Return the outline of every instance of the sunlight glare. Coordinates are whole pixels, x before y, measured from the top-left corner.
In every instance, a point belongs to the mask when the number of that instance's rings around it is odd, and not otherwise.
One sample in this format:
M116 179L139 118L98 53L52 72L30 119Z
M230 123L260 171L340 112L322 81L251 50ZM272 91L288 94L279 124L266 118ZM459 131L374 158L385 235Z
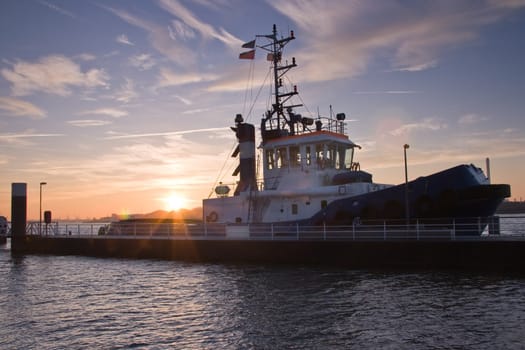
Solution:
M186 199L183 197L175 193L173 193L168 196L163 198L162 200L164 203L164 209L168 211L174 211L179 210L185 207L186 203Z

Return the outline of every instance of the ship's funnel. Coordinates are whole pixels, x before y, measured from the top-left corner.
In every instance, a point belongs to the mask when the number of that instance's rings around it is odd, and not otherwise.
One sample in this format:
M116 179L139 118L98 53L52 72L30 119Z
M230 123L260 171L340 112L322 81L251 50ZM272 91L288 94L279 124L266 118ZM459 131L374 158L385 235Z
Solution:
M239 195L239 193L250 190L257 190L256 181L255 143L255 128L252 124L244 123L241 115L238 114L235 120L236 122L236 127L232 127L232 129L236 134L239 143L238 148L238 152L240 160L239 165L240 180L234 192L234 195Z

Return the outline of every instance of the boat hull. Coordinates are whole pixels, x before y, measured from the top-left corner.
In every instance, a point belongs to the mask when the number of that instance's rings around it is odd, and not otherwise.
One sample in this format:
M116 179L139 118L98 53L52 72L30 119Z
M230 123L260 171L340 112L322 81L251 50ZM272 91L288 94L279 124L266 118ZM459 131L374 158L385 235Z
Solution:
M332 202L324 209L301 223L307 225L350 225L356 222L363 222L384 219L391 221L416 219L420 220L444 218L459 218L466 224L470 219L477 224L479 217L491 217L505 198L510 196L510 186L505 184L499 185L492 185L481 182L473 173L477 168L471 165L460 165L429 176L419 178L408 183L391 187L357 196L340 199ZM475 234L480 234L477 229L468 233Z

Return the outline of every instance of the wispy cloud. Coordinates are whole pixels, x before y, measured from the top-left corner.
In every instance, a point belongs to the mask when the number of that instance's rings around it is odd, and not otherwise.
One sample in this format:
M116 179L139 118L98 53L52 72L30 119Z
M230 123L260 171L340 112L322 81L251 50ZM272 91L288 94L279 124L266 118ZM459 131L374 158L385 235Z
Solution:
M50 9L63 15L71 18L76 19L77 17L75 14L70 11L63 9L63 8L56 5L43 0L40 0L39 3L49 8Z
M138 96L135 90L134 82L130 79L126 78L124 84L122 84L120 88L116 93L114 99L120 102L127 103L136 98Z
M497 1L480 1L475 7L464 1L456 1L437 4L433 2L417 2L409 9L401 2L391 2L387 4L371 2L349 2L345 0L334 0L328 4L321 0L304 1L292 0L287 2L270 3L277 11L291 19L300 30L301 38L305 44L301 51L299 64L305 68L309 80L327 80L344 77L351 77L362 73L368 66L372 58L381 57L391 62L392 70L407 71L420 71L437 66L442 53L476 39L482 27L500 20L514 9L525 5L523 1L517 0L501 4ZM319 64L319 62L330 62L330 65Z
M361 95L372 94L372 95L391 94L395 95L397 94L401 95L408 94L416 94L421 93L420 91L410 90L387 90L383 91L356 91L352 93L356 94Z
M126 111L113 108L100 108L98 109L82 111L77 113L79 115L105 115L117 118L129 115Z
M204 82L208 82L216 80L218 76L211 74L206 75L198 73L177 73L170 69L166 68L161 68L159 74L157 81L157 87L179 86L188 84Z
M82 120L73 120L67 121L68 124L79 127L91 127L102 126L106 125L111 124L111 121L100 120L90 119L86 119Z
M73 57L83 61L94 61L96 58L96 56L92 54L87 53L83 53L75 56Z
M173 21L176 32L180 37L185 38L192 36L193 31L188 30L189 27L198 32L204 39L216 39L224 43L229 46L235 46L242 42L242 41L229 33L223 28L216 29L211 25L199 19L198 17L176 0L160 0L160 6L174 16L180 19L180 21Z
M461 116L458 120L458 124L463 125L470 125L478 123L482 121L486 121L488 119L485 117L480 116L477 114L472 113L470 114L466 114Z
M46 112L40 108L29 102L21 100L16 98L8 97L0 97L0 110L4 110L3 114L14 116L20 116L29 117L33 119L40 119L46 117Z
M189 105L187 106L194 104L190 100L179 95L175 95L172 97L174 97L179 100L186 105Z
M153 55L143 53L143 54L136 55L129 58L129 61L132 66L137 68L141 70L148 70L155 66L157 62L156 61L152 56Z
M168 132L153 133L131 134L125 134L109 136L104 139L110 140L121 139L142 138L146 137L169 136L173 136L191 134L195 133L212 132L228 130L228 127L218 127L214 128L208 128L188 130Z
M188 40L193 39L197 36L196 35L195 31L190 27L184 23L178 20L173 20L171 25L168 25L168 30L170 38L175 41L179 39L184 40Z
M12 69L1 69L1 75L12 84L11 88L13 95L18 96L28 95L38 91L65 96L71 94L71 87L84 87L91 88L99 86L107 86L108 76L103 69L92 69L85 72L81 70L80 66L67 57L59 55L54 55L41 58L35 63L23 61L19 61L13 65Z
M405 65L399 68L393 69L393 71L398 71L415 72L427 70L435 67L439 64L437 60L432 60L430 61L421 63L417 63L410 65Z
M120 43L121 44L127 45L134 46L135 44L129 40L129 39L125 34L121 34L116 37L116 42Z
M85 191L90 193L101 194L135 191L160 190L168 189L191 196L191 185L197 185L201 188L206 185L212 185L213 179L208 175L215 171L217 158L230 158L226 151L217 152L216 147L182 137L173 135L164 139L162 144L155 145L145 142L122 143L119 147L108 148L106 152L85 159L81 162L73 162L67 159L41 165L37 170L42 174L48 174L56 176L62 176L82 184ZM197 169L191 177L186 176L188 169ZM192 157L187 157L187 151L191 149ZM35 172L32 167L28 172Z
M174 41L170 38L168 31L165 27L159 25L140 18L124 10L116 9L108 7L103 7L128 23L144 30L148 33L152 46L159 52L166 57L182 66L186 67L194 65L196 60L196 55L190 47L186 46L182 42Z
M399 136L405 134L410 133L417 130L430 130L435 131L447 128L447 124L437 121L432 118L427 118L420 122L406 124L394 130L390 131L390 134L394 136Z
M160 53L174 62L184 67L189 67L196 66L198 56L191 46L194 40L199 39L209 40L213 39L221 42L231 49L233 47L237 48L242 41L227 31L223 28L217 28L201 20L187 8L178 1L174 0L160 0L159 5L171 15L176 18L166 25L162 25L150 22L127 11L108 7L103 7L128 23L144 30L148 33L152 46Z
M34 138L42 138L59 137L63 137L63 134L53 133L35 133L34 130L29 130L22 133L8 133L0 134L0 141L7 144L20 145L32 145L32 142L28 141Z

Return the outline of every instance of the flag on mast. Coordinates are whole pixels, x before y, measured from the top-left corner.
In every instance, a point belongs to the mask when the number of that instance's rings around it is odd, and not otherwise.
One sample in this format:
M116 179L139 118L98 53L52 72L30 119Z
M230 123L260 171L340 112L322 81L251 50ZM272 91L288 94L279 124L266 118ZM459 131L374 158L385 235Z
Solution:
M249 42L244 43L242 46L242 48L254 48L255 46L256 39L255 41L255 39Z
M255 49L248 51L241 53L240 52L239 59L254 59L255 55Z

